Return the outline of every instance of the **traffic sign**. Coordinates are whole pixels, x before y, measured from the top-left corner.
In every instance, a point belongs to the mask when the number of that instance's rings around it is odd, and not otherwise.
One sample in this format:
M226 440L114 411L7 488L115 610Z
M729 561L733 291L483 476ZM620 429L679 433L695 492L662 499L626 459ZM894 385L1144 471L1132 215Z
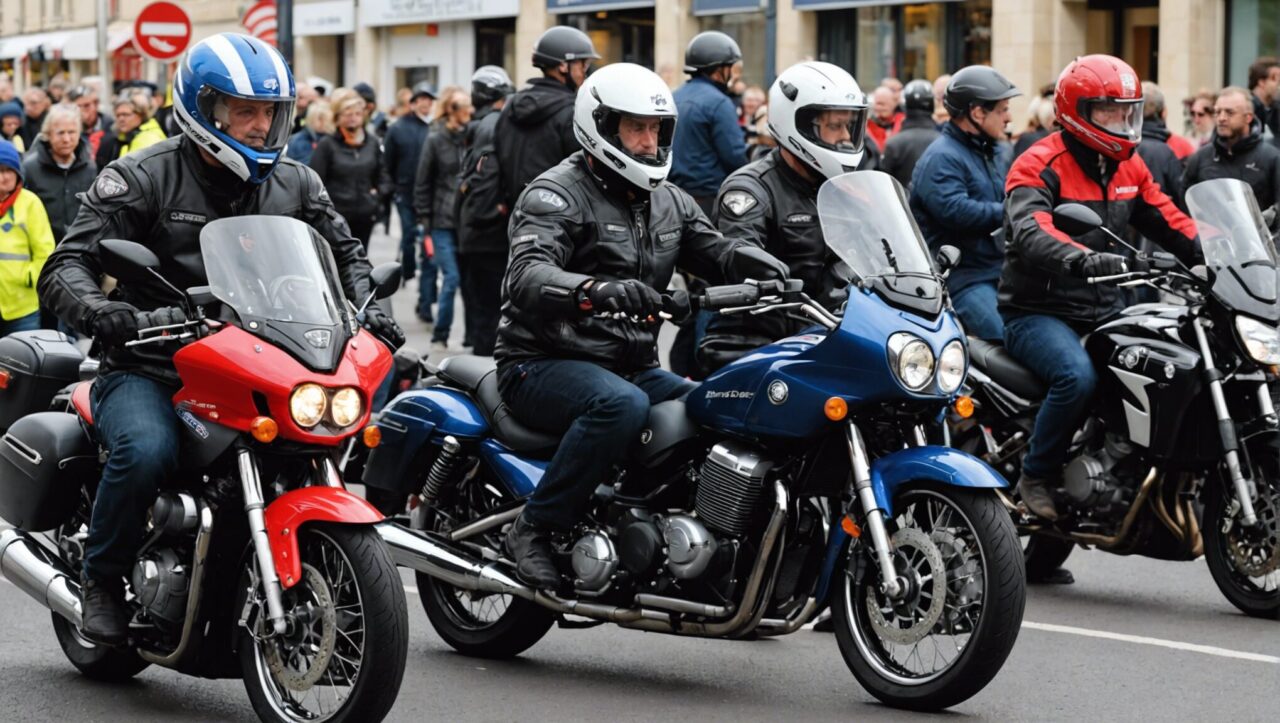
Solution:
M186 50L191 38L192 28L190 19L184 10L172 2L159 1L147 5L140 13L134 24L134 42L140 53L149 58L159 61L169 61L174 59Z

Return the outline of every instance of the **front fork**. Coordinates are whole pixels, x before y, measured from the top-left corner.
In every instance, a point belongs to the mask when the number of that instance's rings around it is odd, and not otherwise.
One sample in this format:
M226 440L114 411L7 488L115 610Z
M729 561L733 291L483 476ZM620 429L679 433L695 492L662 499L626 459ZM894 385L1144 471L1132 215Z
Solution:
M1257 524L1257 518L1250 491L1249 484L1244 476L1240 461L1235 425L1226 402L1222 384L1223 374L1215 367L1205 328L1208 323L1202 318L1196 318L1193 326L1204 363L1206 377L1214 408L1225 453L1225 458L1234 489L1241 506L1242 523L1246 526L1253 526ZM1269 394L1264 385L1262 392L1264 413L1270 405Z
M261 484L256 463L250 450L242 449L237 452L238 468L255 556L257 571L265 595L268 618L276 635L284 634L288 626L282 600L282 588L274 563L264 516L264 502Z
M892 559L890 542L884 520L884 511L879 507L872 487L870 465L862 435L854 423L849 421L846 428L846 436L852 468L856 495L864 513L882 580L881 591L891 599L901 598L906 589L905 583L898 575Z

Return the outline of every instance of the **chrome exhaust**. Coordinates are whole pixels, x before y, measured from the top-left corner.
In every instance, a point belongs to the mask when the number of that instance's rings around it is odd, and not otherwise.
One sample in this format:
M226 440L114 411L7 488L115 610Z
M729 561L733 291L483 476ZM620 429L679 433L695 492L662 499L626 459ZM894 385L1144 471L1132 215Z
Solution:
M62 560L42 546L27 532L11 529L0 533L0 572L18 588L47 608L60 615L77 627L82 625L81 588L75 574Z

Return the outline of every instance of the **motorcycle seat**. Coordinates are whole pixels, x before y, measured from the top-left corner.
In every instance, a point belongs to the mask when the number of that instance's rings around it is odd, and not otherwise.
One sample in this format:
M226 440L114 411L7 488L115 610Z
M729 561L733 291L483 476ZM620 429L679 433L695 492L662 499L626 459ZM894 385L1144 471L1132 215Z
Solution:
M71 396L71 404L78 415L89 425L93 425L94 421L91 409L90 392L93 381L82 381L74 386Z
M516 420L499 394L495 362L492 358L467 355L459 355L442 360L436 375L448 384L473 394L489 423L494 436L512 451L522 453L534 453L554 450L559 444L562 435L547 433L528 427Z
M1027 400L1039 400L1045 397L1047 390L1042 380L1016 360L1002 345L970 336L967 338L971 363L1007 390Z

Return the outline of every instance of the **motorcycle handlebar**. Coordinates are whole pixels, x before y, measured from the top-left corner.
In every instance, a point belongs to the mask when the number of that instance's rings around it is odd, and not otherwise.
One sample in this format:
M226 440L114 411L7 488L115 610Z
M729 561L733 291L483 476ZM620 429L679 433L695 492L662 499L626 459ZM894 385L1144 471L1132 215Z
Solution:
M710 310L714 310L739 306L749 306L758 302L761 292L760 286L753 284L737 284L731 285L708 287L705 292L697 297L699 308Z

